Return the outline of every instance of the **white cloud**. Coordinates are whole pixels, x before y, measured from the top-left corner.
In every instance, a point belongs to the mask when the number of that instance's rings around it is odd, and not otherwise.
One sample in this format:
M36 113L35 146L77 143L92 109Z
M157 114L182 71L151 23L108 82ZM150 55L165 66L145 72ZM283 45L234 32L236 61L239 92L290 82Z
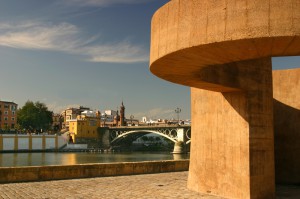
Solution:
M71 39L79 32L76 27L70 24L64 23L57 25L52 25L48 26L43 24L37 23L26 23L24 24L18 24L14 25L10 24L0 24L0 40L0 45L5 46L16 48L27 49L33 49L62 50L66 50L70 48L72 44L64 42L62 41L66 41L65 39L72 41Z
M110 44L96 44L97 37L82 39L82 35L79 29L75 26L69 23L51 24L47 24L39 22L25 22L27 23L13 24L0 24L0 45L20 49L43 50L50 50L85 56L88 61L97 62L127 63L141 62L148 61L148 52L141 47L133 45L129 41Z
M89 47L84 48L86 53L91 56L91 57L90 61L97 62L109 62L128 63L139 62L143 62L148 60L148 53L144 52L146 51L140 48L141 47L131 45L129 42L123 42L118 44L110 45L104 45Z
M91 6L104 7L109 6L115 4L137 4L146 3L154 0L64 0L65 3L69 5L76 6Z

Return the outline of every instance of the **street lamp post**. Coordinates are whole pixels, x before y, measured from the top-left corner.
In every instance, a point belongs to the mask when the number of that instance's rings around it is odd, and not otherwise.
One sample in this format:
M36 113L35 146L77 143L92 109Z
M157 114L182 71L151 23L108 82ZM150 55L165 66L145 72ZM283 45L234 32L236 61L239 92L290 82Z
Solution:
M181 111L181 109L177 107L175 110L176 115L177 113L178 125L179 123L179 115Z

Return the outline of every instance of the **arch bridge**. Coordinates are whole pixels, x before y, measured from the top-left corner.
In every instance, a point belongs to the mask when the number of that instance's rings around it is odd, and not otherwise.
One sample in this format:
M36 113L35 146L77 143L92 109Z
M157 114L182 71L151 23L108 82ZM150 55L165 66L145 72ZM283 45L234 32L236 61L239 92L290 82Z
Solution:
M131 126L125 127L111 127L107 129L106 135L106 139L109 139L109 144L110 146L114 146L119 145L123 143L131 143L138 138L151 133L164 137L173 142L174 142L174 153L180 153L185 151L185 146L189 144L190 143L191 135L191 127L189 126Z

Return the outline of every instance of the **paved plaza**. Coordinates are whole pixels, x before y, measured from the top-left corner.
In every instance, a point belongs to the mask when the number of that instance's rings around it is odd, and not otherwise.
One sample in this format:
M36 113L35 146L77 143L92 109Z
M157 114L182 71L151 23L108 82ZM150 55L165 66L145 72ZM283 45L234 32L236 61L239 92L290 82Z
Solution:
M206 199L217 199L218 197L205 195L190 191L186 188L188 172L174 172L172 173L166 173L128 176L108 177L88 178L82 179L62 180L38 182L19 183L1 184L0 187L0 198L7 199L52 199L56 198L73 199L126 199L132 198L147 199L154 198L158 199L162 198L191 199L201 198ZM277 198L300 198L300 187L295 187L291 186L289 187L280 187L280 193L277 193Z

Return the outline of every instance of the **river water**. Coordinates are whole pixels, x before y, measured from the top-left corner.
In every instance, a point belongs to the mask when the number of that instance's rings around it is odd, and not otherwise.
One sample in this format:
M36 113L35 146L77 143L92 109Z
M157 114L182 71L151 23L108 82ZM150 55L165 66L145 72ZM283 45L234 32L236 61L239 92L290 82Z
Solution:
M29 166L34 166L57 165L73 165L77 164L98 163L123 162L137 162L144 161L167 160L174 160L189 159L189 154L170 154L169 152L161 153L157 152L153 153L149 152L136 152L120 153L116 153L78 152L70 152L68 153L0 153L0 167L6 167Z

